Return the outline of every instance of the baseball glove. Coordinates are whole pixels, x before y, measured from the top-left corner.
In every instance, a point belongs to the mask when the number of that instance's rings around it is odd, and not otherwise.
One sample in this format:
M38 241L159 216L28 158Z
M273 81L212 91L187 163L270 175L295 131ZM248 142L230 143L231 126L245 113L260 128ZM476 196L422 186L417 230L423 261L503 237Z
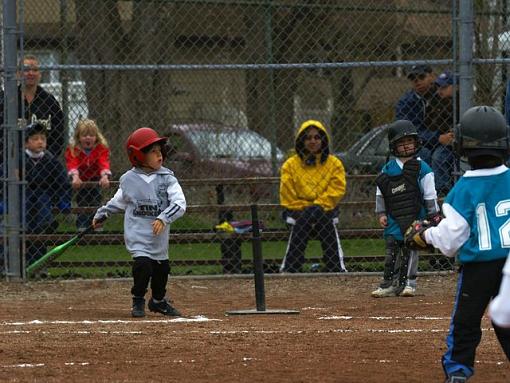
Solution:
M406 231L404 238L405 242L405 246L409 249L414 250L425 250L430 248L430 247L425 240L423 234L425 230L435 225L431 222L427 220L415 220L411 225Z

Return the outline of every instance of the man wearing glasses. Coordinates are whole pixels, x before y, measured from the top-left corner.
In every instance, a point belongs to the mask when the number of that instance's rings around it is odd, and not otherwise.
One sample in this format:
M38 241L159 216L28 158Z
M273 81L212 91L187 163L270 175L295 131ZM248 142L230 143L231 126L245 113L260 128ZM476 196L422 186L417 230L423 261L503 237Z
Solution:
M19 107L18 116L22 117L22 106L24 103L24 117L29 125L32 120L50 120L47 133L48 151L58 158L62 157L66 142L65 141L66 133L65 135L64 115L59 103L54 96L47 92L39 85L41 78L41 74L37 57L30 55L26 55L23 59L23 67L19 75L22 82L18 88L19 98L18 109ZM2 90L0 93L0 121L3 121L4 115L4 94Z

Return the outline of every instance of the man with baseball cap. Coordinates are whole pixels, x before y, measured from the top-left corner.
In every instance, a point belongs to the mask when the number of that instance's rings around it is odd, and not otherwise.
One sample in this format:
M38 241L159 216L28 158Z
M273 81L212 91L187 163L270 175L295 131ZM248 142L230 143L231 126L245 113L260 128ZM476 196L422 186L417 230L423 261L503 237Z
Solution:
M422 142L422 147L418 154L421 159L430 164L432 153L438 142L438 137L437 133L430 130L426 123L426 118L430 111L431 101L437 97L436 92L437 86L435 82L436 77L433 72L432 68L428 65L413 65L407 72L407 77L411 83L412 88L403 95L396 104L396 120L410 120L417 129L419 137Z
M433 73L433 72L432 68L428 65L413 65L407 73L407 77L408 79L413 81L416 77L425 75Z
M453 74L449 71L447 70L442 73L437 77L435 81L436 85L438 85L439 90L443 88L447 88L451 85L453 85Z

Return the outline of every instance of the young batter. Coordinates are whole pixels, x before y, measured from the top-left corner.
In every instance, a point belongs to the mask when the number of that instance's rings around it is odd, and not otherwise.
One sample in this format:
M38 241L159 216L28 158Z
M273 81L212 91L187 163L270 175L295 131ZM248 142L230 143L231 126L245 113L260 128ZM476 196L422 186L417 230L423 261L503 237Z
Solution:
M165 155L166 138L159 137L155 131L149 128L140 128L131 134L127 142L128 156L133 168L121 176L119 189L108 203L97 210L93 223L95 227L101 225L98 221L114 213L124 212L124 237L126 248L133 258L132 274L134 281L132 289L132 317L145 317L145 295L150 281L152 296L147 304L150 311L172 316L181 316L180 312L171 305L165 297L169 271L168 249L169 243L169 225L185 213L186 203L182 189L172 171L162 166Z

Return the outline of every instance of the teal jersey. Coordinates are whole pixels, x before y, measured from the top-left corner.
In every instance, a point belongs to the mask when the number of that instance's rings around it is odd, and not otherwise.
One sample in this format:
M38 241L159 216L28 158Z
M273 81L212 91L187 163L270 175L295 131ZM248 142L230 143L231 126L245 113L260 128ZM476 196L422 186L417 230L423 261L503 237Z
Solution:
M488 175L475 171L469 172L458 181L445 199L445 204L449 204L456 212L464 218L469 227L469 237L459 250L458 258L461 263L490 261L507 257L510 247L510 172L507 168L502 172Z
M434 181L432 177L433 173L429 165L425 162L420 160L420 171L418 175L418 182L422 196L424 196L425 189L432 189L429 193L433 194L435 199ZM397 222L391 215L388 215L388 224L384 230L384 237L391 236L398 240L403 240L403 235ZM382 172L392 176L400 175L402 172L401 162L397 162L394 158L382 167ZM423 203L420 211L416 219L421 219L425 217L426 213Z

